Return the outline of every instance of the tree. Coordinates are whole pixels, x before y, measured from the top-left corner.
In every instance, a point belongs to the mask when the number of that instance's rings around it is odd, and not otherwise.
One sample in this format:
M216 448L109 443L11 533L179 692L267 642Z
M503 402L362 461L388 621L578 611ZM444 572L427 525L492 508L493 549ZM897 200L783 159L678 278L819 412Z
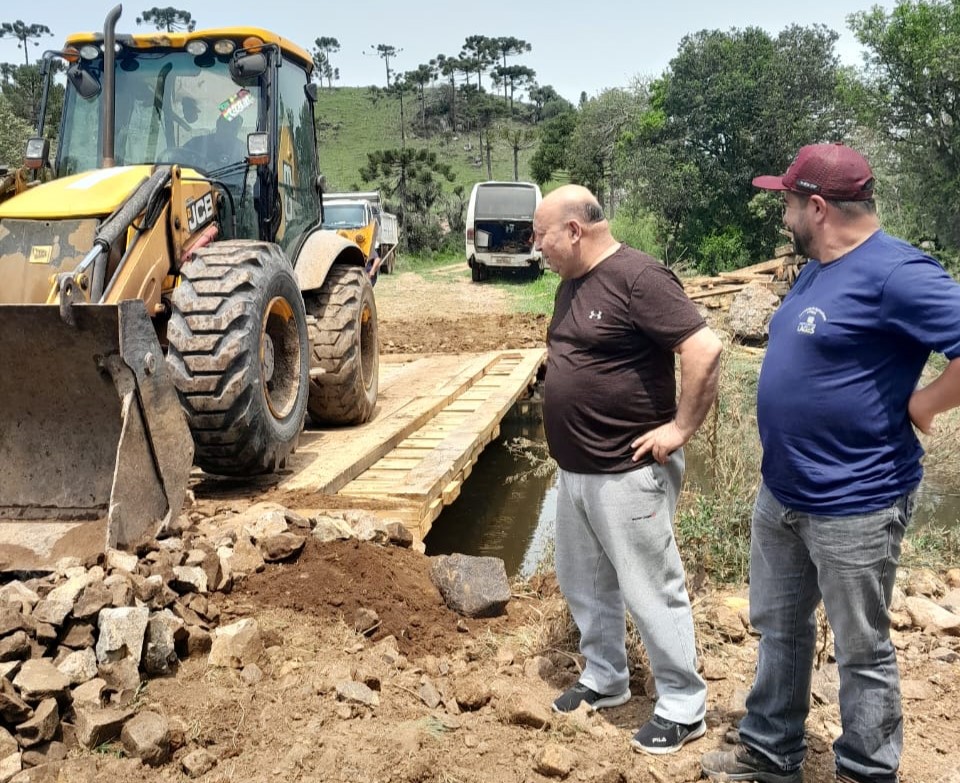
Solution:
M708 247L716 260L716 248L726 248L728 266L750 258L767 258L780 238L769 210L757 210L754 198L767 198L751 186L752 178L762 172L783 171L803 144L843 139L850 132L850 112L844 106L839 88L840 68L834 48L838 35L824 26L790 26L775 37L758 28L725 31L705 30L684 38L664 77L649 85L649 104L618 141L617 173L627 192L657 215L665 231L676 231L665 244L678 255L695 254Z
M367 162L360 170L361 178L368 183L375 182L388 199L400 198L396 208L401 223L403 239L413 251L438 245L441 233L438 220L432 210L442 194L441 178L453 182L454 175L450 165L439 160L435 153L425 149L406 149L379 150L367 154Z
M420 64L416 70L406 72L403 77L404 81L415 90L420 104L421 124L421 128L425 130L426 124L426 108L425 93L426 87L436 79L437 73L436 68L429 64Z
M540 143L530 161L531 177L541 186L553 178L558 170L568 170L570 165L569 160L569 152L572 139L577 123L577 114L572 108L560 113L542 124L540 130Z
M13 22L5 22L0 25L0 38L13 38L18 40L17 47L24 49L25 65L29 65L28 46L32 40L34 46L39 46L39 40L45 35L52 35L52 31L44 24L27 24L20 20Z
M940 246L955 252L960 249L960 95L956 88L960 65L960 4L943 0L904 0L888 13L879 7L850 16L850 27L867 50L864 87L855 95L863 119L890 148L893 156L891 176L882 178L880 184L891 197L896 187L901 212L910 213L913 225L903 226L911 240L935 238Z
M609 217L614 217L617 194L618 172L614 169L615 157L621 136L636 120L647 106L646 92L641 89L609 89L586 101L579 113L576 128L570 141L569 162L569 172L572 181L590 188L602 203L606 202Z
M516 89L535 83L536 72L529 67L518 65L511 66L499 66L493 69L491 77L504 85L505 96L509 90L509 103L511 116L514 109L514 95Z
M513 162L514 180L519 181L519 151L531 148L536 143L538 138L538 133L534 128L518 126L516 127L502 126L499 129L500 138L507 143L513 154Z
M568 101L560 96L552 86L548 85L541 86L535 83L529 87L528 96L533 105L533 123L540 123L565 112L573 111L573 105Z
M38 113L42 90L42 81L39 64L17 66L7 63L0 63L0 93L6 101L9 110L31 128L36 128L38 123ZM50 138L58 131L64 95L64 86L51 77L50 89L47 99L46 136ZM65 69L60 59L51 59L47 60L54 76Z
M500 57L502 67L507 68L507 56L517 56L531 51L531 44L521 39L510 37L499 37L494 39L493 48ZM504 98L507 99L507 86L504 82Z
M456 118L456 74L462 69L458 58L449 56L442 54L438 54L435 58L429 61L429 65L435 69L438 74L448 79L449 87L450 129L455 132L457 127Z
M332 90L332 82L339 79L339 69L332 66L331 55L340 51L340 45L338 39L331 37L320 37L315 39L315 49L311 52L313 59L316 77L321 81L326 78L328 87Z
M27 122L13 112L5 96L0 93L0 164L15 168L22 164L27 139L32 135L32 128Z
M466 38L460 53L460 60L473 72L477 74L477 88L482 91L482 74L496 61L498 49L496 39L481 35L471 35Z
M196 23L190 12L172 7L154 7L144 11L136 19L136 25L142 25L151 24L158 30L169 32L183 31L192 32L196 29Z
M384 60L386 72L386 82L388 89L392 83L392 74L390 68L390 62L391 58L395 58L403 50L388 44L379 44L375 45L371 44L369 48L370 53L373 53Z

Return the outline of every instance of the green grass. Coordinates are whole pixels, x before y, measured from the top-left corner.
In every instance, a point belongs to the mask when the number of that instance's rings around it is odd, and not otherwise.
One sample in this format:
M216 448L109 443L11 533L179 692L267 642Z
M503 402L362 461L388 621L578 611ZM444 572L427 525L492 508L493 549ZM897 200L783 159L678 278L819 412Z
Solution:
M537 314L551 314L553 310L554 299L556 290L561 280L558 275L548 270L538 280L532 281L524 274L497 273L491 278L490 283L507 292L511 299L511 307L514 312Z
M326 176L329 190L367 189L371 186L362 181L358 170L366 163L367 153L381 149L395 149L401 146L399 101L395 98L381 97L375 104L370 98L368 88L340 87L321 90L316 105L320 166L320 171ZM437 153L439 159L450 165L455 175L455 181L444 185L449 190L458 184L463 185L467 194L474 183L487 179L485 159L483 165L477 166L473 160L479 156L477 133L443 133L427 138L419 137L418 102L412 96L403 98L406 123L406 142L408 146L426 148ZM493 179L513 180L513 152L504 141L497 140L492 151ZM535 147L519 152L519 175L521 180L529 179L529 160L535 150Z

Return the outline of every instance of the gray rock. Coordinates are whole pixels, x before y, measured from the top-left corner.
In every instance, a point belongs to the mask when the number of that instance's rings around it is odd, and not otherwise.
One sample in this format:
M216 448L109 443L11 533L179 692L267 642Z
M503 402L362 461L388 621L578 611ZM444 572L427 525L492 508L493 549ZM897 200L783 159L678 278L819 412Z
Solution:
M74 688L72 692L72 701L74 708L99 708L103 706L104 702L103 694L107 684L105 680L101 678L95 678Z
M222 550L218 550L225 573L234 578L241 578L262 571L265 565L261 552L248 536L239 536L237 541L228 553L222 553Z
M418 693L421 700L429 709L434 709L440 705L442 698L440 694L430 679L425 676L422 677Z
M217 760L210 753L203 749L197 749L186 755L181 761L181 765L185 773L190 777L198 777L205 774L216 766Z
M192 593L206 593L208 589L207 573L198 566L177 566L173 568L173 578L168 585L176 592L181 595Z
M8 606L0 605L0 636L5 636L19 630L27 630L28 626L25 623L24 617L21 611Z
M32 716L33 710L20 696L10 681L5 678L0 678L0 717L6 724L15 725L27 720Z
M52 698L43 700L37 707L31 719L17 726L17 737L22 748L28 748L53 739L59 727L59 712L56 700Z
M241 672L241 679L248 685L254 685L262 681L264 675L262 670L256 663L251 663L244 667Z
M93 648L95 644L94 631L94 627L91 623L78 621L74 621L69 623L61 640L61 644L65 647L76 649Z
M113 549L107 549L105 559L107 569L111 571L124 571L128 573L132 573L136 571L138 564L138 556L134 553L129 553Z
M106 683L108 689L117 692L136 691L142 683L137 662L129 656L116 661L101 663L98 667L98 674Z
M255 663L263 653L263 644L258 623L250 618L245 618L230 625L221 627L216 629L209 657L209 665L240 669L250 663Z
M102 663L113 662L126 657L131 658L139 665L143 649L145 633L150 613L148 607L128 607L103 609L98 616L99 635L96 648L97 660Z
M489 617L501 614L512 596L503 561L493 557L476 557L459 554L431 558L430 576L440 592L447 606L458 613L470 617Z
M349 681L347 682L341 682L336 685L336 696L338 700L350 704L358 704L371 707L379 707L379 697L377 693L364 684L359 682Z
M535 770L540 774L551 778L564 779L570 774L576 763L576 755L570 750L555 742L550 742L538 751L535 757Z
M0 661L24 660L30 657L32 648L31 649L29 638L26 632L21 629L9 635L0 639Z
M19 750L19 746L17 741L11 733L4 728L0 727L0 758L4 758Z
M834 664L827 664L813 672L811 687L811 694L817 702L824 705L833 704L839 704L840 677L838 666Z
M171 753L171 739L169 726L165 718L154 712L144 711L133 717L123 726L120 737L125 750L132 757L139 758L145 763L151 766L158 766L169 760Z
M500 709L502 721L508 724L524 726L540 730L549 727L552 721L551 711L544 703L529 696L518 696L507 698Z
M915 626L932 635L943 635L960 636L960 615L950 612L929 599L921 596L911 596L906 599L907 610Z
M69 653L57 666L58 670L67 676L71 686L79 685L95 678L98 672L98 666L96 656L93 650L88 648Z
M102 609L113 605L113 592L102 582L95 582L87 586L80 595L73 609L73 618L82 619L95 618Z
M282 532L262 538L257 542L266 562L279 562L291 558L300 553L307 539L302 535L290 532Z
M16 752L4 758L0 759L0 781L7 783L22 770L22 761L20 752Z
M770 319L779 305L779 298L759 283L750 283L736 295L731 303L728 316L731 331L738 338L753 341L762 341L767 339Z
M50 659L34 659L24 662L14 680L13 684L20 692L24 700L31 702L38 702L48 698L62 699L66 694L70 685L69 679L55 667Z
M28 587L22 582L18 580L14 580L0 587L0 600L12 607L19 607L20 611L31 610L40 601L40 597L35 591Z
M87 749L93 749L106 742L116 739L120 734L124 724L135 714L130 709L75 707L75 720L74 724L78 742Z
M183 621L167 609L151 614L148 623L146 633L146 640L142 664L145 671L149 674L159 675L169 673L177 662L176 643L175 638L177 633L184 625Z
M337 516L321 515L314 518L314 527L312 536L322 543L329 542L335 540L344 540L354 538L355 536L353 529L343 518Z
M69 751L63 742L55 741L49 741L40 744L23 752L22 757L23 766L27 768L34 768L46 765L52 765L65 759ZM50 783L57 783L58 779L55 769ZM14 778L11 783L18 779ZM35 780L31 779L31 783Z
M937 696L936 691L930 683L923 680L905 679L901 681L901 695L904 700L916 700L921 701L933 699Z

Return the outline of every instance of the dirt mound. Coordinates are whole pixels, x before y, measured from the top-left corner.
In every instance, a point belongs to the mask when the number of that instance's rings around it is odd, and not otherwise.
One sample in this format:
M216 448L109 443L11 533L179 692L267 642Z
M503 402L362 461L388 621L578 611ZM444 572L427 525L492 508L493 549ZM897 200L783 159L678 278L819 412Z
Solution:
M234 595L235 600L255 606L288 609L324 620L340 619L352 628L359 609L374 610L380 618L380 625L370 637L374 642L392 634L397 640L399 651L410 658L451 653L462 646L465 634L484 628L501 631L511 622L509 615L489 620L465 619L446 607L437 589L430 580L428 558L413 550L390 546L382 547L353 540L322 543L310 540L296 562L272 566L244 581Z
M535 348L545 346L548 318L544 315L520 314L491 314L485 315L464 314L444 317L430 316L415 320L396 320L385 317L381 318L379 328L382 353L448 353L475 352L516 348Z

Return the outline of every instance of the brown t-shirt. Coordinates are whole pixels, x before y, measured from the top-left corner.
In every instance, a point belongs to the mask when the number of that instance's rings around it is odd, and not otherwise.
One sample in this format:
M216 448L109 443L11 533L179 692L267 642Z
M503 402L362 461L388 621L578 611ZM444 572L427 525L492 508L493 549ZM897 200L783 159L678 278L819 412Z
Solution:
M631 470L649 462L633 463L630 444L636 437L671 420L676 414L676 390L673 349L706 324L673 272L652 257L623 245L581 278L562 281L556 293L554 313L547 333L548 353L544 405L545 430L550 451L562 469L579 473L613 473Z

